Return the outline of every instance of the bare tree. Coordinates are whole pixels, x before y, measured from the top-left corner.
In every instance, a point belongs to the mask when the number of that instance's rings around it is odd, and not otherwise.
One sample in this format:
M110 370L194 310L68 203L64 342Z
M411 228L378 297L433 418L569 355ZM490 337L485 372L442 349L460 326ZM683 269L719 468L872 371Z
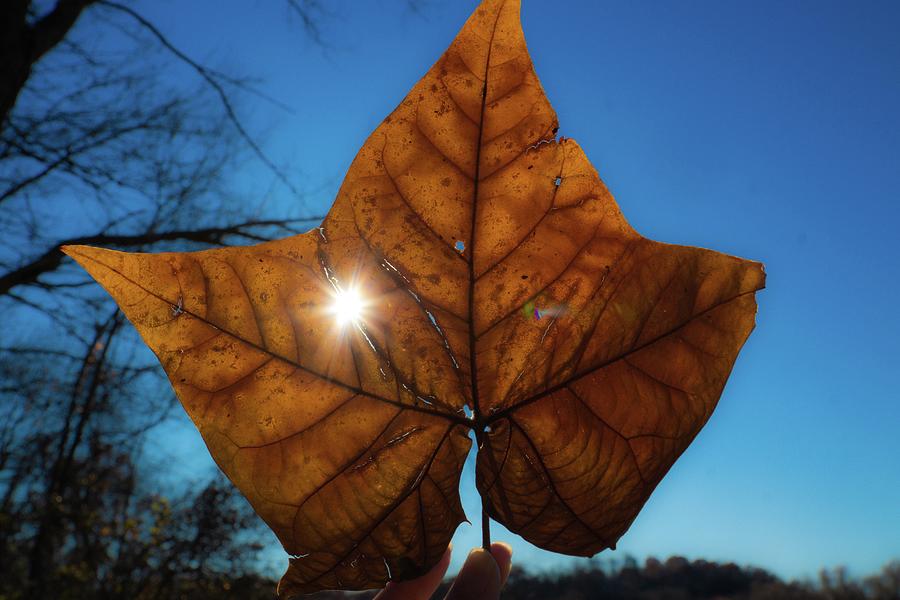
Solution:
M7 233L0 244L0 295L18 286L40 284L42 276L57 271L63 262L57 248L60 242L75 241L140 248L151 244L180 240L217 245L234 238L257 239L294 230L301 222L259 218L251 209L234 209L235 205L252 206L254 202L235 202L223 185L222 171L248 151L268 166L291 194L299 193L286 175L267 157L240 121L228 90L247 90L246 82L199 64L172 45L155 26L128 6L104 0L60 0L48 14L38 17L33 9L2 16L11 60L4 59L0 95L15 105L3 111L0 135L0 231ZM196 72L198 90L175 89L156 75L167 56L188 65ZM117 37L131 48L121 55L100 52L84 38L97 39L97 27L107 37ZM289 4L314 35L318 3L293 1ZM86 36L71 28L81 14L97 22ZM32 39L49 39L51 29L55 35L40 46L42 52L22 50L35 45ZM16 0L0 8L10 14L21 3ZM60 223L60 211L68 211L69 227Z
M236 586L270 596L272 585L252 573L258 542L252 531L258 522L243 499L219 477L180 489L157 489L141 458L147 434L170 415L174 400L156 365L106 296L58 251L62 244L81 243L133 250L188 249L267 239L308 229L317 215L265 215L259 196L239 197L229 191L229 174L248 161L262 161L286 195L300 195L289 175L271 161L241 121L239 100L254 89L245 80L205 66L183 53L154 25L127 4L103 0L9 0L0 4L0 308L5 320L0 332L0 598L99 598L218 597ZM316 0L289 0L284 8L297 15L311 37L319 39L318 21L325 13ZM172 61L189 67L197 77L193 88L178 87L160 76Z
M122 316L114 311L95 331L87 352L81 356L49 349L19 348L5 353L2 370L4 380L17 382L19 389L0 393L5 419L0 430L3 482L0 517L0 597L9 598L71 597L76 598L139 598L174 597L179 589L221 588L224 573L248 577L255 569L254 558L259 548L254 517L231 485L217 478L178 490L155 490L155 482L140 473L141 430L148 430L165 418L169 404L167 397L154 393L153 369L132 359L127 336L121 336ZM143 403L133 402L136 390L145 392Z

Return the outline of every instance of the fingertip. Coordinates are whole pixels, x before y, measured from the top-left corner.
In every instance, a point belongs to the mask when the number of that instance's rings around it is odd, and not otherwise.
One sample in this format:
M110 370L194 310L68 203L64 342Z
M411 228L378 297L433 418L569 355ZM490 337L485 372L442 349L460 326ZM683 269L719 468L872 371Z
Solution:
M500 573L498 565L492 554L480 548L471 551L453 584L447 596L447 600L462 600L498 597L500 589Z
M500 579L500 585L503 586L507 579L511 570L512 549L509 544L502 542L495 542L491 544L490 552L496 563L499 571Z
M461 574L465 571L477 572L481 575L489 575L499 571L497 563L492 554L486 551L482 548L475 548L469 554L461 570Z
M449 566L451 559L453 546L451 541L441 558L438 562L434 568L436 570L440 569L445 573Z

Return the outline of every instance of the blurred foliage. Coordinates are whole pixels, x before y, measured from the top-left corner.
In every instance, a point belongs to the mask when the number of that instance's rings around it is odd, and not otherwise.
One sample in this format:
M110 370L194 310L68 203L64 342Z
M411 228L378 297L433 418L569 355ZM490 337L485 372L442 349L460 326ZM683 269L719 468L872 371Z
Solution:
M631 557L622 561L592 559L566 571L536 574L515 566L501 596L502 600L890 600L900 600L900 560L889 563L877 574L857 580L850 578L843 567L821 571L818 581L785 582L763 569L699 560L691 561L675 555L663 562L649 557L641 568ZM357 594L341 592L327 592L309 596L318 600L370 600L376 592ZM433 600L441 600L451 584L448 580L435 593Z
M140 471L143 432L165 417L168 398L147 402L158 412L130 413L127 389L137 392L143 371L124 360L111 360L118 352L118 314L97 329L90 351L81 359L57 360L51 369L30 353L3 352L0 374L4 381L17 383L15 390L0 392L0 586L0 599L9 600L49 597L60 599L218 597L232 590L248 591L258 589L270 595L273 584L256 576L260 546L259 522L243 498L223 476L161 488L146 471Z
M896 600L900 597L900 561L887 565L880 574L858 581L848 580L845 570L823 571L820 582L785 582L765 570L741 567L732 563L719 563L702 560L689 561L681 557L672 557L663 562L649 557L642 568L629 561L619 568L603 568L601 563L593 563L562 574L534 576L517 569L512 573L503 596L504 600L686 600L690 599L793 600L849 600L853 599Z

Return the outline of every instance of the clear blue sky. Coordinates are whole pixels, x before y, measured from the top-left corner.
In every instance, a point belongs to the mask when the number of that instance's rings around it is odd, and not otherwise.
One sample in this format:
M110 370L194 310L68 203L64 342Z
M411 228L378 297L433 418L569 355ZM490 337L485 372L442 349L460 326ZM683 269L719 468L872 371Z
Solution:
M813 575L819 567L845 564L860 575L900 556L900 317L900 235L900 6L899 2L617 2L524 0L523 22L536 69L559 116L562 135L579 140L632 224L646 236L663 241L702 246L766 262L769 288L759 295L758 326L740 357L718 408L708 425L665 479L612 556L682 555L760 565L788 577ZM326 211L349 163L367 136L443 51L476 3L472 1L427 2L417 16L400 2L343 0L323 24L324 51L303 38L301 25L278 2L141 0L134 3L186 52L213 65L265 78L258 86L293 109L293 115L247 96L240 111L269 153L311 194L310 210ZM183 475L208 464L198 434L182 421L157 435L178 458ZM572 560L542 552L495 527L495 537L512 542L518 562L535 569L563 565ZM468 470L463 495L474 527L462 526L457 537L458 558L478 541L478 499ZM241 176L249 183L273 179L263 168L249 162ZM188 81L190 74L173 70L175 80Z

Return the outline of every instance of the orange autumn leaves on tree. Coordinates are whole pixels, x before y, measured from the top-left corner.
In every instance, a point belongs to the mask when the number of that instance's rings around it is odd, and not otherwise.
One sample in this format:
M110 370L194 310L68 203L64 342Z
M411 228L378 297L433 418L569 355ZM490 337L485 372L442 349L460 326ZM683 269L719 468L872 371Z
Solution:
M739 350L754 326L755 294L765 283L761 264L702 249L661 244L641 237L628 224L577 142L555 139L558 121L533 69L519 21L519 0L485 0L463 27L453 44L363 145L320 229L265 244L188 253L130 254L80 246L64 249L109 291L161 361L178 396L216 461L293 555L278 590L282 597L329 588L364 589L423 574L441 557L463 515L457 488L473 430L477 441L477 484L486 513L535 545L551 551L587 556L615 545L666 472L711 416Z

